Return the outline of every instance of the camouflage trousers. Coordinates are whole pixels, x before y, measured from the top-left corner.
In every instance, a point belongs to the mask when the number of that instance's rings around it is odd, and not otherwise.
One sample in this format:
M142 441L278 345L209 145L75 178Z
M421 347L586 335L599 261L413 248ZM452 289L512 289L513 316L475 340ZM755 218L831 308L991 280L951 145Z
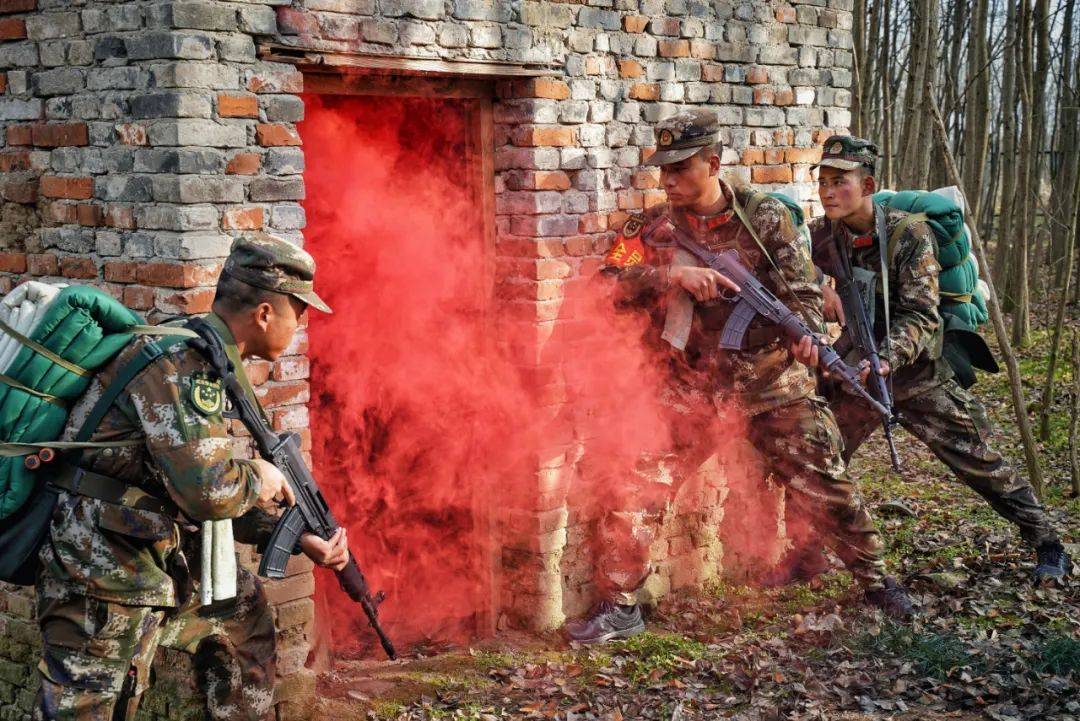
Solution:
M1033 546L1059 539L1030 485L991 445L992 429L983 406L971 393L950 379L920 393L898 400L895 405L903 427L927 446L963 483L986 499L998 514L1018 527L1022 537ZM880 427L880 417L862 401L846 394L837 393L831 404L844 439L844 457L847 462L862 444Z
M131 721L141 697L149 685L151 665L158 645L192 653L199 687L207 693L208 717L217 721L228 719L264 719L271 710L275 672L275 624L262 586L250 572L240 569L236 605L220 603L210 608L200 607L197 592L186 605L178 609L123 605L75 593L45 596L38 590L37 613L43 636L43 657L39 665L41 684L33 718L63 721Z
M833 548L855 576L869 588L880 584L883 577L882 541L853 484L846 478L839 431L831 411L822 399L815 396L799 399L790 404L752 416L746 424L748 439L763 457L767 473L786 488L787 508L812 525L816 540ZM599 554L596 580L599 593L607 600L626 605L637 603L637 595L650 573L650 550L663 512L685 480L727 443L716 423L717 410L706 395L674 386L664 391L663 405L671 411L672 452L640 459L633 470L607 484L599 531ZM814 541L804 538L795 540L796 546L806 546Z

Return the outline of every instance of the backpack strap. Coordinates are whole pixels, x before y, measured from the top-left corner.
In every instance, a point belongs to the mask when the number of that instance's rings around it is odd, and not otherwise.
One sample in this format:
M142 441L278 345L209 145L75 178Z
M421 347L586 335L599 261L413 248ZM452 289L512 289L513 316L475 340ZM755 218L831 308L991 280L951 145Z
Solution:
M12 388L33 396L37 397L47 402L66 410L68 409L67 403L61 398L27 386L21 383L15 379L5 374L0 374L0 382Z
M72 373L84 377L92 374L92 372L60 356L39 343L29 338L13 328L4 321L0 319L0 331L14 339L19 343Z
M747 216L753 216L761 202L767 198L768 196L764 193L754 190L751 193L746 206L746 212Z
M890 263L895 262L895 254L897 250L898 243L903 234L907 229L909 225L915 222L926 222L930 218L924 213L913 213L908 215L900 221L889 236L888 243L888 258Z

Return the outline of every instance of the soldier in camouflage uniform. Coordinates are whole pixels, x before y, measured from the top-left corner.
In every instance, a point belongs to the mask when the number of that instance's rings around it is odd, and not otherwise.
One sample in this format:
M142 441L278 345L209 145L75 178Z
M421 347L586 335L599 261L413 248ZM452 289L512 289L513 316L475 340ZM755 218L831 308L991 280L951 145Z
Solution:
M984 408L973 395L958 384L950 365L942 356L943 328L939 311L938 266L934 234L926 222L908 222L896 240L888 273L890 328L886 329L882 294L880 245L887 240L877 237L875 213L884 211L885 235L889 240L908 214L892 209L876 208L871 197L875 190L876 145L847 135L827 139L819 166L819 193L826 215L810 222L815 264L827 275L837 275L838 253L846 253L853 266L877 274L873 319L885 376L891 373L895 407L902 426L921 441L967 485L987 500L999 515L1017 525L1023 538L1037 549L1036 577L1041 580L1066 576L1071 562L1031 488L990 444L991 428ZM845 461L849 459L880 424L880 418L868 405L850 393L835 390L830 403L843 435ZM825 284L827 320L843 321L843 310L835 291ZM800 349L800 360L816 365L815 353L805 346Z
M602 601L587 617L569 622L565 628L572 640L601 641L625 637L644 629L636 595L650 573L649 550L658 516L678 485L721 446L722 413L733 412L743 415L750 442L763 454L770 475L786 486L790 504L809 518L866 588L868 601L899 617L911 614L911 605L901 586L884 575L879 537L852 484L845 477L837 425L824 400L817 395L814 374L796 362L783 332L760 317L751 324L745 351L721 351L720 334L734 307L719 295L735 288L724 276L687 259L671 249L657 249L642 241L642 229L662 213L711 250L737 249L745 266L785 303L800 311L811 327L821 327L822 297L808 251L782 202L731 186L719 178L719 128L714 111L693 110L675 116L656 127L657 151L647 162L661 166L661 180L669 201L627 221L600 272L611 278L617 305L645 309L655 318L654 333L667 342L656 345L669 355L668 381L660 399L667 409L675 448L659 457L642 458L634 471L607 484L608 507L601 522L597 582Z
M293 498L281 472L265 461L235 458L223 407L223 387L201 354L180 342L127 383L90 438L92 442L139 440L141 444L85 450L70 471L82 470L78 486L58 478L64 488L54 512L50 537L41 550L42 569L37 582L37 614L44 641L35 718L92 721L132 718L147 683L156 648L161 644L193 653L212 719L263 719L272 708L276 629L260 582L247 570L239 569L236 598L202 607L196 587L200 560L198 521L234 519L236 540L265 546L276 519L256 504ZM308 304L329 311L312 289L314 262L307 253L281 239L259 234L236 242L224 268L209 321L220 333L242 383L254 395L240 362L241 357L278 358L288 345ZM97 400L133 358L162 336L141 336L94 378L87 394L74 406L64 436L71 440ZM301 549L319 564L339 568L347 562L347 541L343 532L329 542L309 534L301 540Z

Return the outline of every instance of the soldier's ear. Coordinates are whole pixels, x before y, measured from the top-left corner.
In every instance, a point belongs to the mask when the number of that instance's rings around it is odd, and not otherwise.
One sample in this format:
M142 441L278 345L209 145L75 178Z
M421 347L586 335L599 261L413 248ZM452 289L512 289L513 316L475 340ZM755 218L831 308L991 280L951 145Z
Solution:
M709 155L709 173L710 177L718 176L720 168L720 156L718 152L715 152Z
M251 312L251 319L255 326L262 332L266 332L270 325L276 310L270 302L261 302Z
M877 190L877 184L875 176L873 174L864 171L862 181L862 192L863 196L872 196Z

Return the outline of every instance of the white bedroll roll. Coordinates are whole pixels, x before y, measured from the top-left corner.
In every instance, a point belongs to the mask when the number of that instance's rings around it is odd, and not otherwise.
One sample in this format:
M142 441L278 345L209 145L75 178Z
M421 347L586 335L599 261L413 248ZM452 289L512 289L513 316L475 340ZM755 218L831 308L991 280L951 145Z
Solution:
M237 592L237 571L232 524L232 519L215 521L203 521L201 529L201 561L200 598L202 605L209 605L213 602L234 598Z
M29 281L18 286L6 295L0 302L0 320L23 336L30 337L44 317L49 306L66 284L53 285L37 281ZM0 374L6 372L22 347L21 343L15 338L5 333L0 333Z

